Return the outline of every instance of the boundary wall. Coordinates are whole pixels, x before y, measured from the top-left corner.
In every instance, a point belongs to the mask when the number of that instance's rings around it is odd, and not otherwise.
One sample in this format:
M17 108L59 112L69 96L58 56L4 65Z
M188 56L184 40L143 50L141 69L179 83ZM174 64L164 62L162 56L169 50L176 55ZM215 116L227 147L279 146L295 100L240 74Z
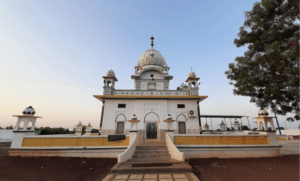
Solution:
M275 130L272 132L264 132L266 133L251 135L253 134L225 135L209 135L211 134L203 135L190 135L174 134L170 136L179 151L184 153L186 159L199 158L215 158L213 157L222 158L238 158L261 157L272 157L281 155L280 150L282 146L278 144Z
M108 141L108 135L96 136L76 136L54 135L45 135L41 136L33 135L35 133L27 131L28 132L15 132L11 148L9 151L9 156L20 156L24 157L47 156L72 157L95 157L99 158L103 157L108 158L118 158L119 154L123 153L132 142L136 135L126 135L125 140L112 141Z

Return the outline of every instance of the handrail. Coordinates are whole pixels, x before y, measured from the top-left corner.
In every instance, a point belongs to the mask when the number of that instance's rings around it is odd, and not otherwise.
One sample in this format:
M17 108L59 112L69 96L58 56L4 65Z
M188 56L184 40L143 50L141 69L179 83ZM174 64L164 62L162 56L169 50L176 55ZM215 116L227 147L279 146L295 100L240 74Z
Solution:
M124 162L132 158L133 155L136 149L136 146L138 142L137 139L138 141L137 137L138 137L136 133L135 136L135 137L133 141L124 152L118 155L118 163Z
M177 148L173 143L168 134L166 134L166 143L167 147L172 159L175 159L181 161L185 161L185 158L184 153L180 152Z

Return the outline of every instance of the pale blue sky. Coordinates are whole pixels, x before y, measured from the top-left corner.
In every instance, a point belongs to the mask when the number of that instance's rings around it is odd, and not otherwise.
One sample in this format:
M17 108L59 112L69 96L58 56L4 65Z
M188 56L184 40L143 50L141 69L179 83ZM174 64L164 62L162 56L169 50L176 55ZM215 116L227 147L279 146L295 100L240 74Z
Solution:
M224 73L228 68L228 64L234 61L235 57L243 55L246 47L236 48L233 41L245 19L244 12L252 9L254 0L206 1L99 1L42 1L2 0L0 4L0 101L0 126L15 124L16 120L11 115L20 114L26 106L32 105L43 118L38 120L37 126L66 127L71 128L81 120L84 124L90 122L95 128L99 128L99 123L101 111L101 102L94 98L95 94L102 94L103 77L110 68L114 70L119 81L115 84L117 89L134 89L134 83L130 76L134 73L134 68L141 54L150 48L150 38L152 34L155 38L154 46L165 58L167 63L171 68L169 73L175 77L170 84L170 89L175 89L186 79L191 67L201 79L200 94L209 96L205 101L201 102L201 114L248 115L252 127L256 127L251 118L257 115L258 108L250 102L248 97L234 96L229 81ZM298 123L287 123L289 128L297 128ZM282 127L286 116L279 116ZM219 124L221 120L214 122L214 127Z

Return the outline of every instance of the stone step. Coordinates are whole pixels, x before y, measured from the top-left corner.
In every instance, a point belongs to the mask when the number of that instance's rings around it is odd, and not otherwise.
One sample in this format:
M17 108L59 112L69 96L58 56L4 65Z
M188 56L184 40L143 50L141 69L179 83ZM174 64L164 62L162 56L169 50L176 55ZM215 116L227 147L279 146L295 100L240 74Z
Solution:
M169 151L167 150L155 150L157 151L149 150L137 150L133 153L136 154L158 154L156 155L165 154L169 154Z
M160 172L158 173L165 172L172 172L176 173L181 172L193 172L193 170L191 166L184 162L179 162L175 163L167 163L163 164L159 163L140 163L135 166L134 162L132 165L125 164L123 163L115 165L111 170L111 173L151 173Z
M154 148L148 147L150 148L136 148L137 151L146 151L150 152L155 151L168 151L168 148Z
M164 149L165 150L168 148L165 146L137 146L136 149L147 150Z
M133 155L132 158L135 158L139 159L137 158L148 159L167 159L172 157L169 155Z
M172 159L171 158L171 157L167 158L159 158L161 159L153 158L149 159L145 158L133 158L127 161L129 163L170 163L179 162L179 161Z

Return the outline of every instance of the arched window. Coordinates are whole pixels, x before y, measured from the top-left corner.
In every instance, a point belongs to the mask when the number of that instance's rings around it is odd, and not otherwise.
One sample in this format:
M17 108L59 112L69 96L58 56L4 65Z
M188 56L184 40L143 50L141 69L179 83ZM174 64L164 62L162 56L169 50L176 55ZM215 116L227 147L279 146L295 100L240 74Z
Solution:
M32 130L32 126L33 126L32 120L31 119L28 123L27 128L27 130Z
M194 87L196 87L196 83L194 82L192 82L191 86Z
M19 130L23 130L23 129L25 125L24 126L24 121L21 121L19 124Z
M260 130L264 130L264 127L262 122L261 121L259 125L260 129Z
M272 127L270 122L267 122L267 129L268 131L272 131Z
M111 85L111 81L107 81L107 87L110 87Z
M159 121L159 117L158 114L152 111L148 113L144 116L144 122L147 121Z

